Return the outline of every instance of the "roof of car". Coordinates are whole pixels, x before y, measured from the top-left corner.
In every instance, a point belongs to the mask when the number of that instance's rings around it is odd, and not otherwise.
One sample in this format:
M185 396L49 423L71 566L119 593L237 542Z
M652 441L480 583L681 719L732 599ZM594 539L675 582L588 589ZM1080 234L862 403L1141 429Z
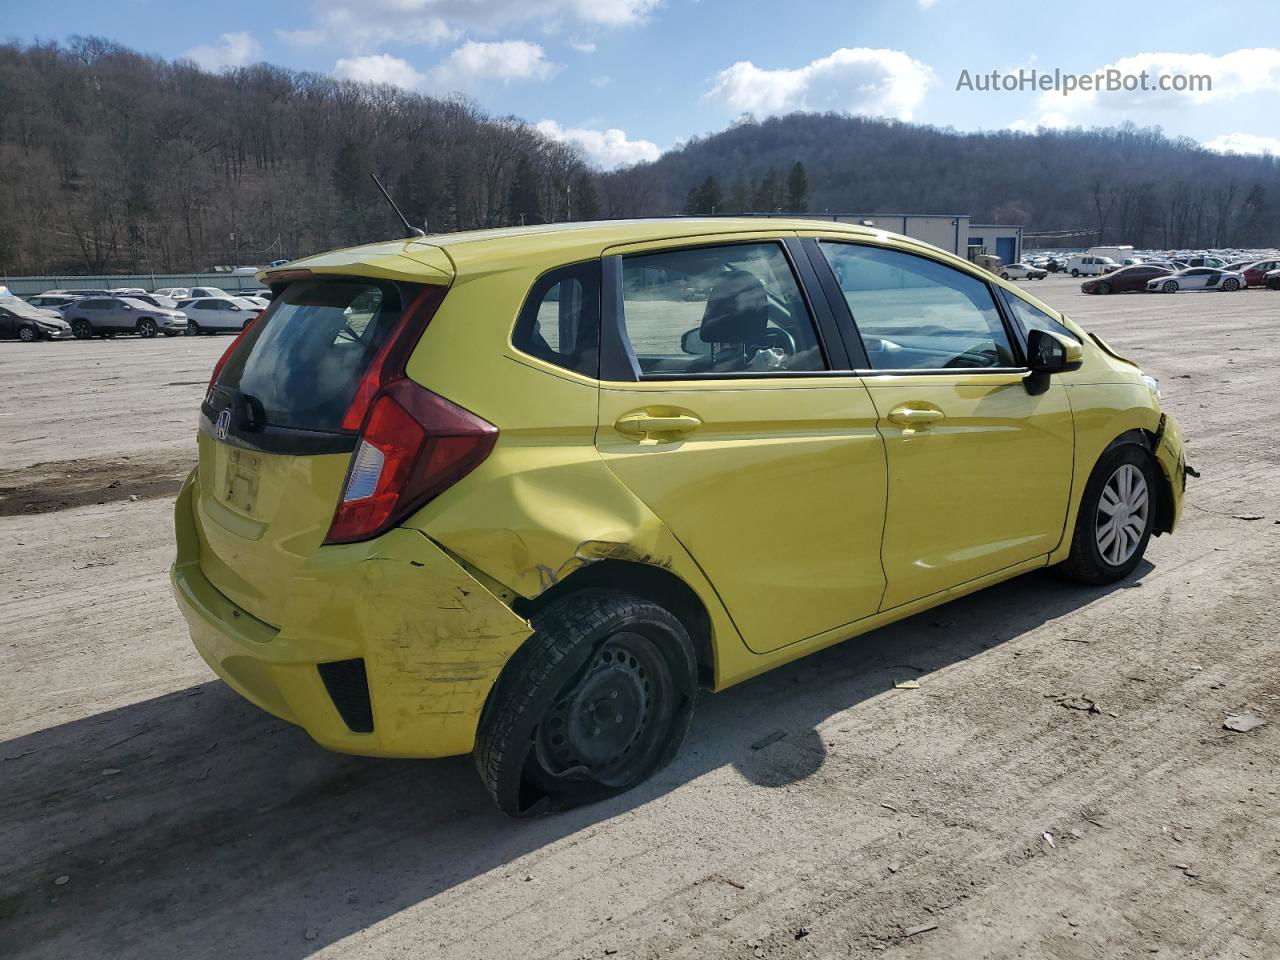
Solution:
M809 218L727 217L722 218L680 217L630 220L588 221L490 229L394 240L328 252L263 270L256 276L264 283L285 279L294 272L343 273L358 265L362 274L386 278L448 283L459 271L500 265L533 251L558 257L564 263L595 257L610 248L633 243L671 239L728 236L736 234L782 234L797 231L813 231L854 236L892 238L929 250L938 250L925 243L861 225Z

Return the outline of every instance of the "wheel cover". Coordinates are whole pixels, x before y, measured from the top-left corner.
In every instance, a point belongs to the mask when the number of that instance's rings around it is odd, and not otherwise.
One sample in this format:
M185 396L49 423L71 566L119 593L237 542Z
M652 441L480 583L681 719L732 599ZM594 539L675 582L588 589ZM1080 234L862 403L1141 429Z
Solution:
M535 753L540 766L551 776L593 780L607 786L623 786L644 775L661 745L670 710L671 680L665 658L651 639L633 631L621 631L610 636L595 652L578 677L564 689L535 733Z
M1147 483L1141 469L1131 464L1123 464L1113 472L1103 488L1096 515L1096 541L1099 552L1104 561L1113 566L1120 566L1133 557L1147 529L1149 514L1149 499Z

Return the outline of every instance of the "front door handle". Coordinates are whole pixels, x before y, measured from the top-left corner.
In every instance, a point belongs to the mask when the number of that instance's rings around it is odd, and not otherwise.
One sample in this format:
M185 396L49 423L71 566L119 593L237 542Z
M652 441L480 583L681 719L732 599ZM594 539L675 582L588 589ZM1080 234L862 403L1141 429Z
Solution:
M901 405L891 410L887 416L890 421L901 426L910 427L924 426L944 419L945 415L942 411L935 408L923 407L915 407L908 405Z
M635 438L676 439L694 431L702 425L702 420L695 415L684 413L675 413L661 415L642 410L622 415L615 422L615 427L620 434Z

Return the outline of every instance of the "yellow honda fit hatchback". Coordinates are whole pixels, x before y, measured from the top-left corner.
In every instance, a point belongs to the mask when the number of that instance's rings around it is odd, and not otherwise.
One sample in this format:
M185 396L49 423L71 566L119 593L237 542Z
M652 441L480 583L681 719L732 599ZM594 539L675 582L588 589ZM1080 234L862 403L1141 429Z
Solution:
M992 275L929 245L878 230L809 220L680 219L504 229L391 242L328 253L264 272L275 300L219 361L200 412L199 462L176 501L175 593L200 655L238 693L334 750L378 756L433 757L469 753L500 808L518 815L593 801L639 784L674 755L689 729L698 686L722 689L795 658L1023 572L1051 565L1088 584L1115 581L1132 573L1151 538L1176 526L1187 473L1179 427L1160 409L1155 382L1073 322Z

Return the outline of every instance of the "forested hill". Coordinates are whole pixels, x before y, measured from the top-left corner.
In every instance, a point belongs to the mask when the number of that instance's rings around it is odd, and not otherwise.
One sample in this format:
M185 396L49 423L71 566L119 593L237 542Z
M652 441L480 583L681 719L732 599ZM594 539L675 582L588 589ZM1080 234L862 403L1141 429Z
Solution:
M594 175L574 148L549 140L522 120L490 117L466 100L430 98L392 88L361 85L262 64L212 75L188 63L148 58L103 39L79 38L60 45L0 45L0 194L4 200L4 225L0 232L0 269L11 275L62 272L171 272L235 263L256 264L395 235L400 226L367 175L376 170L412 221L438 231L599 216Z
M966 134L924 126L833 114L794 114L761 122L745 122L667 153L653 163L611 175L606 186L611 208L630 198L629 212L642 215L683 211L705 213L713 198L718 212L787 210L791 205L788 177L798 160L803 166L808 210L859 213L905 212L973 215L975 222L1022 224L1039 231L1081 229L1093 233L1063 242L1096 243L1099 230L1105 241L1164 248L1279 245L1280 241L1280 161L1269 157L1224 156L1205 150L1193 141L1167 138L1157 130L1133 128L1018 133L1007 131Z
M395 235L399 226L367 175L377 171L412 221L438 231L598 217L787 211L968 213L978 221L1020 223L1039 231L1084 229L1068 242L1121 242L1160 247L1273 245L1280 242L1280 164L1273 158L1221 156L1147 129L961 134L933 128L833 114L800 114L743 124L688 143L648 164L609 174L594 173L576 148L547 138L523 119L490 116L465 99L440 99L261 64L212 75L189 63L147 57L101 38L76 38L66 44L0 44L0 191L6 216L0 234L0 271L10 274L189 271L224 264L256 264Z

